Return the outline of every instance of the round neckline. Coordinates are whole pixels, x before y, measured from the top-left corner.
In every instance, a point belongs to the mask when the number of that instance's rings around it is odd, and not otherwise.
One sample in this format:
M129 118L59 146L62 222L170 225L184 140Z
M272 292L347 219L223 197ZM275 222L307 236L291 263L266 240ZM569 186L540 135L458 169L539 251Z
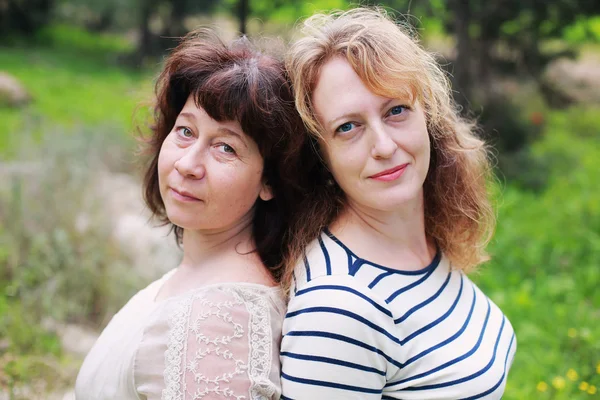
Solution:
M392 273L396 273L402 275L421 275L432 271L437 268L442 258L442 254L438 246L436 246L436 252L431 262L426 266L417 270L401 270L389 267L370 261L369 260L359 256L355 253L338 238L326 227L323 231L328 237L341 247L349 254L357 260L360 260L363 264L367 264Z
M269 286L257 283L236 281L229 281L217 282L189 289L177 294L160 299L157 299L157 297L167 281L175 272L178 268L174 268L166 273L157 281L158 287L152 298L152 302L156 305L164 303L168 301L177 299L187 295L191 295L197 291L226 286L238 286L257 289L263 292L271 292L275 293L282 290L281 285Z

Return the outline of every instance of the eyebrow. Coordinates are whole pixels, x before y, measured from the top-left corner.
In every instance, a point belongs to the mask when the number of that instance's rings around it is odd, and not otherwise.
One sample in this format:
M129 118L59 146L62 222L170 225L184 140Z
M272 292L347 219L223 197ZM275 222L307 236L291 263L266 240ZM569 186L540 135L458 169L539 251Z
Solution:
M334 123L337 121L348 119L360 115L360 114L355 112L351 112L335 118L330 120L328 123L330 126L335 124ZM385 108L389 107L390 104L398 100L399 99L392 98L387 100L381 105L381 109L385 109Z
M224 127L219 127L218 130L219 134L224 135L230 136L234 136L238 138L243 142L245 143L243 136L239 133L231 129ZM195 121L197 121L196 115L194 113L188 112L181 112L178 117L182 117L192 119Z
M196 115L190 112L181 112L179 115L179 117L184 117L189 118L195 120L196 120Z
M358 115L360 115L357 113L350 113L331 119L328 123L329 126L332 126L336 124L336 122L343 120L349 119Z
M243 142L245 143L243 136L241 135L237 132L228 128L224 127L219 127L218 130L219 133L223 135L234 136L238 138Z

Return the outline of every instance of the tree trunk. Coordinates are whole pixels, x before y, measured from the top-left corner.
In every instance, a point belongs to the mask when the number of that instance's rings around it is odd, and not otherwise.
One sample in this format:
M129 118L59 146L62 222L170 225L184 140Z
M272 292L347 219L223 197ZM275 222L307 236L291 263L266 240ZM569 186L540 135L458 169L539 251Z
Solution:
M52 0L40 0L25 2L14 0L0 1L0 33L4 34L15 33L21 34L26 36L30 36L43 27L49 22L54 4Z
M170 26L166 28L168 36L177 38L186 35L186 30L184 24L184 19L186 15L186 4L185 0L170 1L172 6L170 17Z
M138 63L141 65L146 57L151 54L151 34L149 26L150 22L152 11L153 0L141 0L139 27L139 36L140 38L138 48Z
M242 35L246 35L247 31L247 21L250 10L250 6L249 1L251 0L239 0L238 5L238 16L240 25L239 26L239 30Z
M492 49L494 44L494 40L490 38L480 38L478 48L479 56L477 60L478 64L477 85L480 90L477 91L479 103L484 103L488 100L484 97L490 93L490 89L492 72ZM473 87L470 87L470 95L473 95Z
M454 22L457 41L457 50L454 71L454 81L457 92L456 99L465 109L468 104L468 100L471 94L471 80L473 79L471 71L471 39L469 33L469 26L471 22L470 0L451 0L450 5L454 15Z

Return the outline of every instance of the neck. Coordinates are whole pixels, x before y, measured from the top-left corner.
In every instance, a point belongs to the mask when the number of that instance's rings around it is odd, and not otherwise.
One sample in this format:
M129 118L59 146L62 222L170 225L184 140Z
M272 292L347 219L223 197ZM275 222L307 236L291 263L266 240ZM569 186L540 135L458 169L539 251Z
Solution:
M332 226L343 235L345 230L349 236L358 236L364 238L366 246L374 250L383 248L394 249L396 253L408 254L428 264L436 253L435 245L427 236L425 232L423 191L419 196L402 205L401 209L390 211L377 210L349 201L345 209Z
M252 211L241 219L230 226L218 229L198 230L184 230L183 237L183 259L181 265L195 268L201 265L205 265L216 259L233 254L243 254L251 252L254 248L254 242L252 236Z

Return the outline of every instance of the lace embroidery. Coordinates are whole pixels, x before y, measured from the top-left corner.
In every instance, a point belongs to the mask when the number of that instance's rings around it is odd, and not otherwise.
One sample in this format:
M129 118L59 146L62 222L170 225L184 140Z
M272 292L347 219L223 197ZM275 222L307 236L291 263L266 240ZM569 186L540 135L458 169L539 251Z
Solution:
M186 341L186 330L185 325L188 320L191 309L192 297L187 297L177 304L172 313L169 319L168 347L165 353L165 382L166 386L162 393L162 400L183 400L183 394L181 382L182 376L181 367Z
M252 399L268 399L275 393L275 389L269 379L272 353L272 336L268 303L265 297L246 289L240 289L240 291L249 301L245 304L250 315L249 332L249 338L250 342L248 359L250 364L249 376L252 382L250 389L250 394Z
M177 301L169 320L168 348L165 354L165 388L162 393L162 400L185 400L188 393L186 374L193 375L194 392L190 394L194 400L202 399L210 394L217 395L223 398L238 400L261 400L270 399L277 390L269 379L272 354L272 338L269 303L263 291L248 288L232 287L222 287L217 290L227 295L228 301L213 302L206 298L206 291L196 292ZM232 367L229 371L210 377L201 372L202 360L208 356L217 357L230 363ZM228 335L214 336L206 333L206 326L202 324L209 318L217 318L232 329ZM233 378L246 373L250 380L249 393L243 394L236 393L229 385ZM248 348L247 361L238 358L226 347L235 340L248 340ZM234 320L230 312L237 307L245 307L249 315L248 332L244 332L244 326ZM197 350L192 352L188 348L188 335L192 335L199 346ZM192 317L194 305L202 311Z

